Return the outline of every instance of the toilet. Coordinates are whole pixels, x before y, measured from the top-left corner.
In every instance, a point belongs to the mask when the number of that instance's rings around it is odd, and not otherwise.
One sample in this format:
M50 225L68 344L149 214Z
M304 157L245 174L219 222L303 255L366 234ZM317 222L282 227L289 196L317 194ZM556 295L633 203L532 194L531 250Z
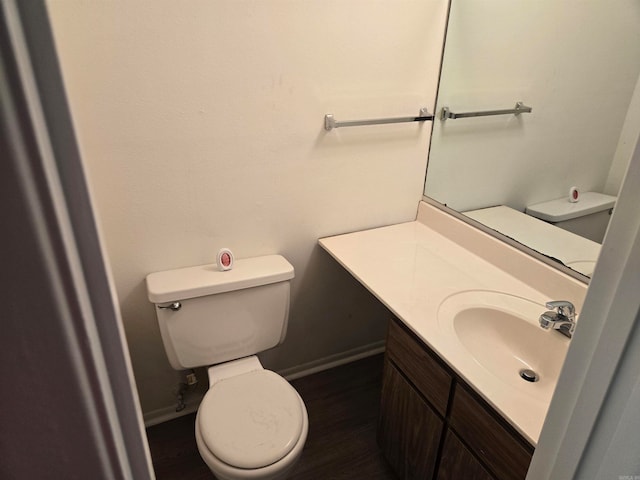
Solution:
M263 368L256 354L281 344L286 334L289 310L290 282L294 275L293 266L280 254L235 260L232 270L220 271L216 264L177 269L149 274L146 279L148 298L154 304L167 357L172 367L179 370L208 366L209 388L201 403L196 417L195 436L200 455L219 480L273 480L285 478L301 455L308 432L308 416L303 400L292 386L276 373Z
M617 197L594 192L585 192L580 194L579 201L570 202L568 197L535 204L526 207L525 213L529 215L540 219L559 227L601 244L608 226L611 213L616 201Z

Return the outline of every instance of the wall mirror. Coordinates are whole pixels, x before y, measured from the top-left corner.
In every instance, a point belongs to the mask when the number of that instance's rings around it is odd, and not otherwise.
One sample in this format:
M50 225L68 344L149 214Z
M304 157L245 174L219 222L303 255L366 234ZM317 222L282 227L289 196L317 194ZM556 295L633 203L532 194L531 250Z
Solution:
M600 247L598 241L565 230L525 213L529 207L555 200L566 202L572 208L586 208L589 191L616 197L640 128L640 88L636 88L640 71L640 3L636 0L619 0L614 7L601 0L452 0L437 103L424 192L426 196L527 246L559 265L568 266L586 277L591 276ZM440 119L445 106L452 112L482 112L514 108L517 101L531 108L531 113ZM580 193L577 203L569 202L570 187L576 187Z

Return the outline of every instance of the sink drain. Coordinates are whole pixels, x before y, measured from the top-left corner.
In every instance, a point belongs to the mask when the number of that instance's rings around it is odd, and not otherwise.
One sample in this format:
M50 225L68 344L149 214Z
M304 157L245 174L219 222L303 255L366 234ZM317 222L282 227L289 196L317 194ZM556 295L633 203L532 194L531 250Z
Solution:
M528 369L521 369L519 373L521 378L529 382L536 382L539 380L539 376L535 371Z

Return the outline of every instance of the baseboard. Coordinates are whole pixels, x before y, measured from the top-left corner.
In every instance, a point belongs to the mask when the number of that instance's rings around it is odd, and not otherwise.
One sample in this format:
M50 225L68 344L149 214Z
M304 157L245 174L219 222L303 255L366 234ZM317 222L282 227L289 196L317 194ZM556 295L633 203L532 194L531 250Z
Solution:
M353 349L279 371L276 372L289 381L353 362L365 358L385 352L385 344L384 340ZM175 405L146 413L143 417L145 427L149 427L187 415L196 412L203 397L203 394L194 392L185 399L186 407L180 412L175 412Z
M343 365L384 352L385 350L385 341L383 340L360 347L326 357L310 362L276 372L289 381L316 373L329 369Z
M184 399L186 404L185 408L177 413L175 410L175 404L165 408L154 410L143 415L143 419L145 427L146 428L196 412L204 395L198 392L191 393Z

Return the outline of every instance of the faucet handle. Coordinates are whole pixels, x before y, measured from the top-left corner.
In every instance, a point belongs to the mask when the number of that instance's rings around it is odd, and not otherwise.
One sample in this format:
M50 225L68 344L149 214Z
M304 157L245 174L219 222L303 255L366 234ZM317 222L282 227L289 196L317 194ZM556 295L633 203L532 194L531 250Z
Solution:
M544 312L539 318L539 322L540 326L544 329L550 329L550 328L556 320L556 318L554 318L556 314L551 312Z
M550 309L557 310L558 314L566 317L571 320L575 320L575 309L574 305L570 302L565 300L560 300L556 301L550 301L545 304L546 308Z

